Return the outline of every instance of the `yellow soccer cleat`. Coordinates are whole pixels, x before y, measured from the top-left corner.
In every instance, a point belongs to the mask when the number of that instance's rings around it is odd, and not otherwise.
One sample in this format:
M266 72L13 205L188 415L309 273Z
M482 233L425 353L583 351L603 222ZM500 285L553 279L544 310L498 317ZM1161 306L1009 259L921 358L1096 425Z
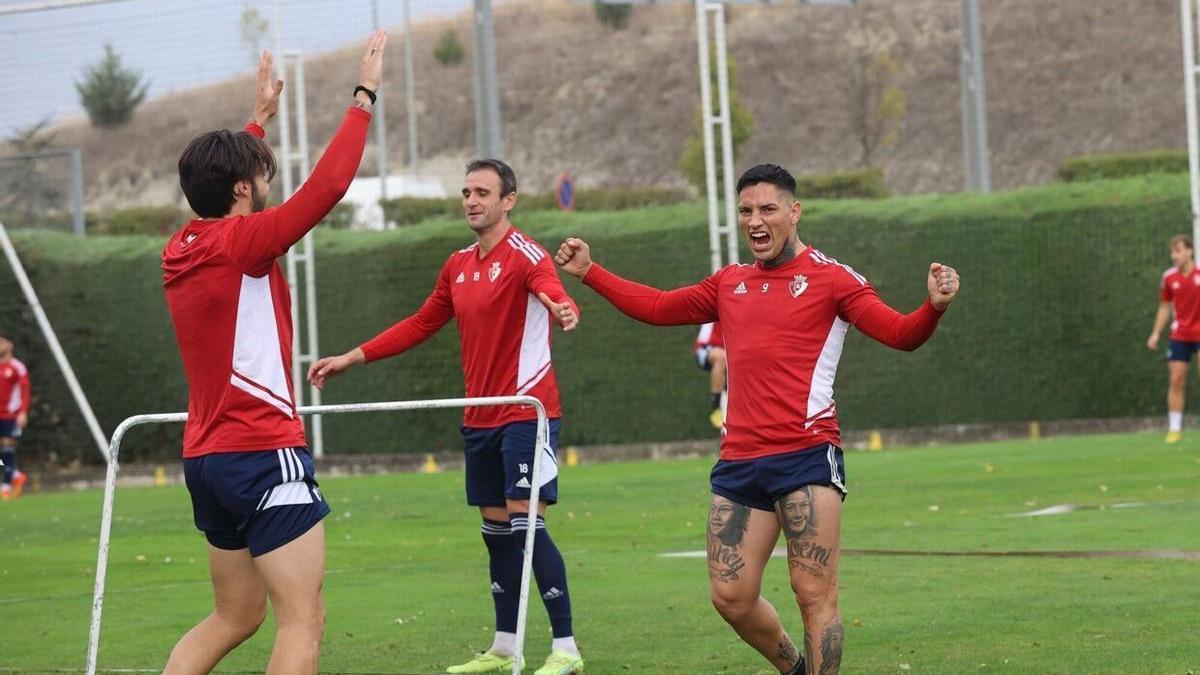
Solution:
M1181 432L1177 431L1169 431L1164 440L1165 444L1174 444L1180 442L1182 438Z
M547 659L543 666L536 671L534 675L578 675L584 671L584 661L580 656L571 654L562 650L554 650Z
M513 657L509 655L502 655L489 651L477 654L475 658L466 663L448 667L446 672L457 674L501 674L510 673L513 668ZM525 665L522 660L522 667Z

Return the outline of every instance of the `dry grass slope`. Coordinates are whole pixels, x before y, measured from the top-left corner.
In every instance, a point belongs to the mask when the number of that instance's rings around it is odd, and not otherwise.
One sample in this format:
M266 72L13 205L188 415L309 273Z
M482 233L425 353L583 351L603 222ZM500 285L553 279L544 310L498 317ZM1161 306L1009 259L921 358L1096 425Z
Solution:
M682 184L676 164L691 130L698 99L693 13L689 4L637 8L627 30L612 32L595 20L590 6L558 0L519 0L498 7L496 19L505 147L527 188L543 191L560 171L569 168L584 185ZM847 118L856 102L848 84L856 54L867 44L887 46L903 68L900 81L909 102L898 144L881 156L890 187L899 192L954 191L962 185L957 6L947 0L861 0L857 9L737 5L729 11L728 42L740 69L740 92L758 127L737 163L776 161L805 174L856 168L861 152ZM1081 153L1182 146L1185 138L1177 5L1173 0L988 0L982 7L994 185L1002 188L1050 181L1061 158ZM62 129L60 141L84 148L90 206L160 203L180 199L173 167L179 151L191 136L210 127L240 127L249 109L250 80L242 78L148 102L126 128L103 132L78 123ZM444 67L432 59L433 44L449 24L469 41L469 16L420 24L414 31L421 151L428 164L452 175L475 151L470 55L458 66ZM307 64L309 125L314 153L320 150L339 119L355 74L358 47L312 57ZM387 116L393 167L405 162L406 121L402 104L402 40L398 30L387 63L390 100ZM364 174L375 165L369 147Z

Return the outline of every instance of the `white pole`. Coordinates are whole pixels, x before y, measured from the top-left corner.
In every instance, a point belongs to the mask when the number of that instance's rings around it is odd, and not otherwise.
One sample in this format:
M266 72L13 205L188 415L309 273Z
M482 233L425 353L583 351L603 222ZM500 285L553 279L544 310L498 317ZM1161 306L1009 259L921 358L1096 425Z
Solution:
M379 179L380 201L388 199L387 184L388 169L387 164L387 156L388 150L386 129L385 106L385 96L383 90L377 92L375 102L372 106L372 116L376 132L377 160L377 170ZM372 16L373 28L377 30L381 29L378 7L378 0L372 0ZM314 427L317 425L314 419Z
M704 153L711 265L714 272L723 267L719 231L720 226L719 222L714 143L712 128L713 122L712 109L711 74L708 50L709 45L708 34L707 5L706 0L695 0L700 85L701 89L701 122Z
M101 454L105 456L107 444L102 431L86 396L81 387L51 324L2 223L0 223L0 244L27 302L33 311L40 328L93 437Z
M98 547L96 574L85 673L95 675L97 663L106 576L120 447L124 436L130 428L141 425L185 422L187 413L162 413L132 416L122 421L115 430L107 451L109 458ZM538 500L543 448L548 447L548 421L544 406L539 399L529 396L491 397L379 402L298 407L298 414L320 414L512 405L533 406L537 415L537 447L531 478L531 510ZM527 612L537 511L533 511L534 519L527 531L522 571L522 587L520 592L516 652L514 662L513 675L519 675Z
M404 28L405 34L404 45L406 113L408 130L409 144L410 173L414 176L419 174L420 167L415 98L415 80L412 47L413 38L410 17L410 8L411 0L404 0L403 4L404 12Z
M1181 23L1185 78L1185 97L1189 160L1190 195L1192 216L1193 241L1200 241L1200 126L1198 122L1196 77L1197 69L1195 46L1195 27L1193 23L1193 0L1180 0L1181 12Z
M734 181L733 175L734 167L732 131L732 110L730 102L726 35L725 28L724 5L717 3L714 7L714 33L717 62L717 81L720 111L723 183L725 208L726 264L735 264L739 260L735 208Z

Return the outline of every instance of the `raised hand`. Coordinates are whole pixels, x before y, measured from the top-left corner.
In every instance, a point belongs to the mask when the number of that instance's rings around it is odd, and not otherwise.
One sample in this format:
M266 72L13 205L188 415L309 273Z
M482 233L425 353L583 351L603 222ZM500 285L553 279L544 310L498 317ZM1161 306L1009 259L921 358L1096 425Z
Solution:
M567 273L580 278L585 276L592 263L588 244L583 240L571 237L565 240L556 253L554 258L556 263Z
M959 277L957 272L954 268L935 262L930 265L927 285L930 299L935 308L939 310L945 310L956 296L959 290Z
M377 91L381 83L382 73L383 54L387 41L387 32L382 30L376 30L371 35L361 63L360 85L372 91Z
M572 331L578 324L579 320L577 315L569 303L556 303L544 292L538 292L538 298L542 303L550 312L552 317L557 321L564 332Z
M251 119L260 126L264 126L276 113L279 103L279 99L284 85L283 81L275 77L273 58L269 50L264 50L259 63L256 76L255 103Z

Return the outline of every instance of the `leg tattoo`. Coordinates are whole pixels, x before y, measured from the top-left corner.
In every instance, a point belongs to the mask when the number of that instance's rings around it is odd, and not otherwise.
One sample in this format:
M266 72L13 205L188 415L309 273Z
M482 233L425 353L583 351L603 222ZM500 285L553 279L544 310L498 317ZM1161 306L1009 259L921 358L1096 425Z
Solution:
M740 570L746 565L738 549L745 533L750 514L750 508L719 496L714 496L710 508L707 533L707 553L710 578L723 582L737 581Z

